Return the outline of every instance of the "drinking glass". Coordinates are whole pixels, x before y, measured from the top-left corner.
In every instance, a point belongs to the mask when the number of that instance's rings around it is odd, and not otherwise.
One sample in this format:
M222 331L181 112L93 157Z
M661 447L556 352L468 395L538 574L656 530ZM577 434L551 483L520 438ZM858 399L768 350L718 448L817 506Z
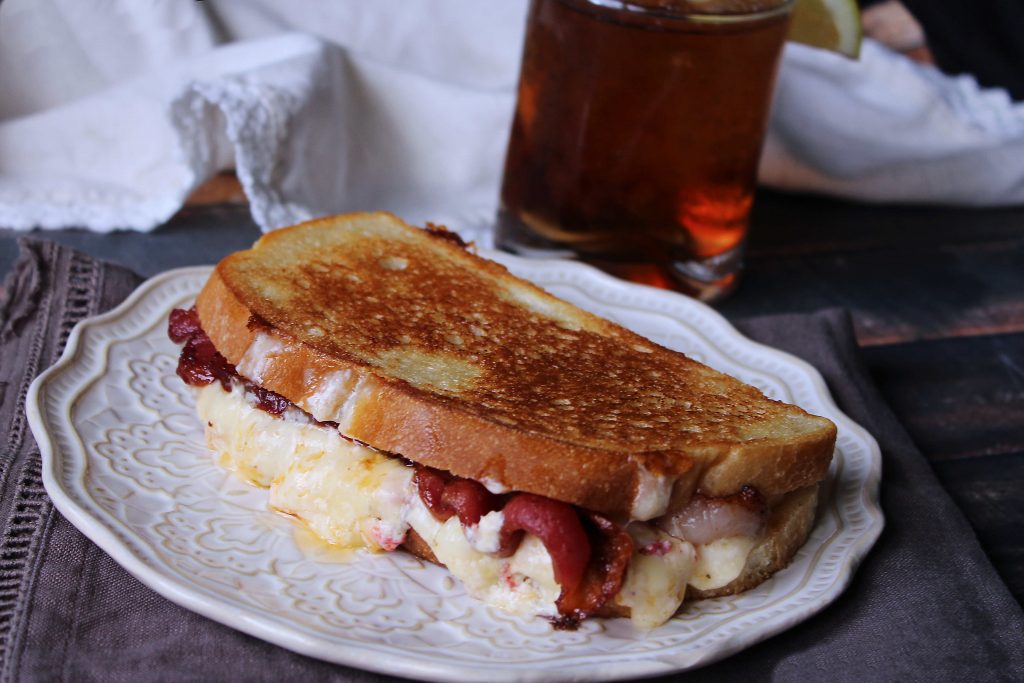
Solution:
M715 300L737 284L775 78L793 4L792 0L533 0L529 13L516 110L507 153L498 219L497 246L526 255L569 256L585 260L628 279L679 289L704 300Z

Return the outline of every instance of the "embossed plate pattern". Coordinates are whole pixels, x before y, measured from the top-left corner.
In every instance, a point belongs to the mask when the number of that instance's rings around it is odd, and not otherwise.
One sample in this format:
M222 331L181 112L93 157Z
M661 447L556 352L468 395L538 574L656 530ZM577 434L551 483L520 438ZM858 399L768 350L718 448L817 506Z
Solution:
M445 571L401 553L362 556L346 563L320 561L298 545L290 522L267 511L265 492L245 485L215 465L204 445L191 394L174 373L177 351L164 332L169 309L189 305L209 274L209 267L182 269L151 278L117 309L78 325L60 362L38 378L29 392L29 420L43 455L45 486L59 510L135 576L172 601L249 634L314 657L376 671L429 680L608 680L673 672L715 661L802 621L836 598L882 529L882 516L876 503L881 459L874 439L837 409L818 374L803 361L745 339L712 309L684 297L618 281L583 265L552 261L529 261L487 252L516 273L581 306L753 384L772 397L793 402L838 424L839 437L816 528L792 565L756 589L738 596L688 604L671 622L648 634L637 634L625 620L590 620L576 632L556 632L544 620L515 618L471 600Z

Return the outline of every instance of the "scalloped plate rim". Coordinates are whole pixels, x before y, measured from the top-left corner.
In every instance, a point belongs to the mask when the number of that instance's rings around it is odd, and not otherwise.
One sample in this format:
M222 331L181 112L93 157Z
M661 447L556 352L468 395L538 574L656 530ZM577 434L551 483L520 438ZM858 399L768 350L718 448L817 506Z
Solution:
M195 266L167 271L142 282L118 307L79 322L72 331L60 359L32 382L27 395L26 412L42 456L44 486L59 511L136 578L169 600L220 623L307 656L372 671L427 680L470 680L484 668L493 681L613 680L660 675L702 666L730 655L800 623L830 604L846 589L855 570L880 535L885 522L877 498L882 466L880 451L873 437L838 408L819 372L800 358L746 338L716 311L699 302L675 293L619 280L582 263L555 259L525 259L480 248L477 252L506 265L528 271L554 269L578 271L583 278L595 278L607 288L628 291L639 297L664 301L665 305L692 309L690 313L711 322L733 342L795 368L810 380L814 392L830 411L830 417L868 446L869 468L859 500L868 519L864 531L845 553L839 576L819 597L795 608L784 620L778 618L711 644L699 652L680 653L683 657L675 657L670 653L656 652L619 662L602 661L544 670L506 662L488 665L475 662L470 665L398 658L365 662L360 656L367 644L325 643L320 638L285 628L288 620L268 614L244 614L255 610L209 593L204 587L168 576L136 555L107 525L73 500L56 478L60 464L41 400L47 384L76 363L87 329L116 321L132 311L147 295L176 279L209 273L213 266ZM601 305L624 306L606 301L588 292L589 297ZM647 311L679 321L669 311ZM741 365L747 365L719 348L719 352ZM63 406L66 420L72 406ZM718 346L705 336L710 347ZM77 430L68 430L77 438Z

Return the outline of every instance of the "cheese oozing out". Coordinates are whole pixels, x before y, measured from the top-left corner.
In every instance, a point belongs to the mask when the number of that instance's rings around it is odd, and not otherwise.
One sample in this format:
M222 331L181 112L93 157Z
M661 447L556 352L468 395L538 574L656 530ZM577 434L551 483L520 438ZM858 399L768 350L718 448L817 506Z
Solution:
M454 577L461 581L470 595L487 604L518 615L558 616L556 602L561 590L554 578L552 559L539 539L529 534L510 558L495 556L503 517L500 511L487 514L473 527L463 527L456 515L440 523L422 503L413 479L413 469L396 459L341 437L336 430L313 422L304 411L291 407L278 417L255 408L244 389L237 384L225 392L217 382L197 390L197 410L206 427L207 443L221 465L254 484L269 489L269 506L303 521L316 536L334 546L347 549L363 548L373 551L394 551L404 540L409 528L415 530ZM687 583L699 588L723 586L740 574L754 539L743 553L744 539L725 539L696 547L640 521L627 526L636 546L617 603L630 607L632 621L640 629L654 628L671 617L684 599Z

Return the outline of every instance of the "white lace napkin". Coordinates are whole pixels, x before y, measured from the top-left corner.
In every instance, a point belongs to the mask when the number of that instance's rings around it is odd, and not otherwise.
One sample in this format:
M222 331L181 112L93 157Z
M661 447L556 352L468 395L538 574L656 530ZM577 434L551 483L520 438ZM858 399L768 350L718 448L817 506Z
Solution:
M495 208L514 96L526 0L485 3L463 0L293 1L257 0L114 2L95 0L8 0L0 4L0 209L0 226L22 229L79 226L101 231L125 228L148 230L168 220L197 185L220 169L235 168L249 198L255 220L265 230L336 211L388 209L414 222L444 222L484 238ZM999 91L982 91L968 78L951 79L868 42L859 63L798 46L787 46L761 177L766 184L878 201L903 200L989 205L1024 202L1024 105L1014 105Z

